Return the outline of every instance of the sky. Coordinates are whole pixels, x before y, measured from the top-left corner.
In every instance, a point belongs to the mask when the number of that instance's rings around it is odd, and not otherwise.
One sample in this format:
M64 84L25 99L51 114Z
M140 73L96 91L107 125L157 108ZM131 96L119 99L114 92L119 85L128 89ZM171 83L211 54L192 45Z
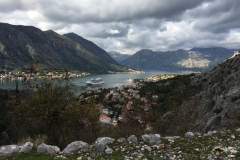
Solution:
M240 49L240 0L0 0L0 22L16 25L25 25L37 27L44 31L50 29L60 34L73 32L93 42L106 51L116 51L125 54L133 54L142 49L150 49L154 51L164 51L182 49L188 50L194 47L223 47L231 49Z

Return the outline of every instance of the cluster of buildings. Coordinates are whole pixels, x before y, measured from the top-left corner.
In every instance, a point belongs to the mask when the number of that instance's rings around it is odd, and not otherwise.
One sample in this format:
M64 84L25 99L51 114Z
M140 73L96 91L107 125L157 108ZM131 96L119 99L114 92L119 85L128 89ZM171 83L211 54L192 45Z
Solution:
M53 78L61 78L65 76L67 74L65 73L59 72L55 72L47 71L43 73L45 74L36 73L32 73L23 71L11 72L6 72L6 71L0 74L0 80L21 80L25 78L30 79L41 79L50 77ZM85 72L68 72L68 77L79 77L89 75L89 73Z
M128 69L128 71L126 72L119 72L109 71L110 74L123 73L128 73L141 74L145 73L145 71L140 70Z
M160 80L172 78L176 76L176 74L162 74L160 75L156 75L150 76L145 79L145 81L150 81L155 82Z
M154 76L147 77L147 78L136 83L132 83L128 85L124 85L119 87L104 89L90 90L85 93L83 93L79 96L79 100L82 101L86 100L90 98L98 98L101 93L103 98L98 102L97 106L100 111L99 121L101 124L117 126L119 122L127 122L129 118L134 118L147 129L151 128L150 124L141 117L142 113L147 114L152 111L152 107L157 104L158 96L150 93L140 94L140 90L145 84L145 82L156 82L160 80L165 79L172 78L176 76L176 74L166 74L162 75Z
M145 84L140 82L140 83L131 84L118 87L114 88L94 90L90 90L85 93L83 93L79 96L79 100L82 101L86 100L90 98L98 98L99 94L102 94L103 99L99 102L98 101L97 107L99 108L100 112L99 122L102 124L107 125L111 125L116 126L120 122L127 122L129 118L135 118L141 124L149 127L149 125L145 123L143 119L141 118L140 113L145 112L146 114L152 110L152 105L155 105L158 98L158 96L156 95L151 95L151 93L150 93L145 96L141 96L139 91L144 85Z

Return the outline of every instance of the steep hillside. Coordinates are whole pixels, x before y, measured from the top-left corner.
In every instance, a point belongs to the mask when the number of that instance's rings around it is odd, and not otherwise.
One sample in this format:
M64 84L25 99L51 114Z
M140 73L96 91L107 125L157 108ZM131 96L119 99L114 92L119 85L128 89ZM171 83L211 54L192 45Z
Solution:
M225 127L227 128L232 126L236 126L240 124L240 65L240 54L234 57L225 61L225 62L218 65L212 69L200 75L194 76L192 79L192 83L202 83L203 89L198 96L199 96L201 100L199 104L198 103L198 108L201 109L205 116L200 116L196 122L199 127L203 128L205 132L211 130Z
M151 50L144 49L137 52L133 55L120 63L123 65L130 67L141 69L162 69L166 68L175 69L192 69L201 70L209 68L215 66L216 64L221 62L232 55L233 55L234 51L235 50L230 49L220 48L194 48L188 51L186 50L180 50L163 52L159 51L160 52L155 52Z
M79 44L88 51L93 54L95 59L97 59L103 63L104 65L108 65L108 63L110 63L116 65L117 65L116 61L109 56L106 51L102 49L92 42L85 39L80 36L76 35L78 34L72 33L67 33L69 34L65 34L63 35L78 43ZM95 60L91 57L88 57L93 60Z
M202 86L198 93L189 100L182 103L180 107L175 108L174 113L172 109L167 117L168 126L165 128L166 133L175 133L183 132L187 130L191 130L200 131L204 133L214 130L219 130L230 129L236 127L240 125L240 61L240 54L228 59L224 62L219 64L210 70L207 71L200 74L192 75L191 80L192 86Z
M41 65L46 66L53 63L57 67L66 67L70 66L74 69L82 71L93 72L98 72L118 71L119 68L121 68L106 52L97 46L93 43L75 34L71 33L65 35L60 35L51 30L45 31L44 32L37 28L30 26L20 26L12 25L4 23L0 23L0 62L1 68L10 69L10 70L16 67L20 67L22 68L27 67L31 62L36 61Z
M119 63L120 62L126 59L132 55L128 54L122 54L118 52L111 51L107 53L115 60Z

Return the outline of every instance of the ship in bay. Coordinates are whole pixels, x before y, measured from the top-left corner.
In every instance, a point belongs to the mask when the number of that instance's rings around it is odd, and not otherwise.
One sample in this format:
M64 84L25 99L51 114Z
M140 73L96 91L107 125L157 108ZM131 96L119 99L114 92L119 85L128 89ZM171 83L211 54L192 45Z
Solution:
M94 78L96 79L92 78L92 79L87 81L86 84L93 85L95 85L104 84L104 80L102 78L98 77L99 78Z

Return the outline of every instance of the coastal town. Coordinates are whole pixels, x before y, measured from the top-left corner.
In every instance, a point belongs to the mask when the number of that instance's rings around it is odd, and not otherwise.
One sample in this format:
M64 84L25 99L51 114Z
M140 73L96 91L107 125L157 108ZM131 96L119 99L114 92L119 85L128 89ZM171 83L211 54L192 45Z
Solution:
M56 72L50 71L45 71L42 73L37 72L33 73L32 73L28 71L2 71L2 73L0 75L0 80L21 80L25 78L30 79L42 79L50 77L53 78L60 78L65 77L63 76L67 74L66 73L60 72L54 71ZM73 72L68 72L68 76L71 78L76 77L80 77L89 75L90 73L85 72L71 71Z
M7 70L3 70L1 71L0 72L0 80L21 80L25 78L30 79L42 79L51 77L52 78L63 78L66 74L66 72L60 71L48 71L46 70L41 73L39 72L33 72L18 70L9 71ZM80 77L89 75L91 74L87 72L73 71L68 71L68 76L69 78ZM140 74L145 73L144 71L140 70L128 69L128 72L116 72L110 71L107 73L112 74L126 73L133 74Z
M124 85L119 87L103 89L102 88L95 90L88 90L82 93L78 96L80 104L90 99L94 99L97 103L96 105L99 109L100 113L99 122L104 125L117 126L119 123L126 122L130 117L135 119L149 130L151 128L150 124L145 123L144 119L139 115L143 113L146 114L152 110L152 108L156 103L158 96L156 95L147 94L147 96L141 96L139 91L145 84L145 82L156 82L160 80L176 77L176 74L163 74L159 75L154 75L147 77L144 79L129 79L125 81L131 82L127 85ZM45 71L42 73L34 72L34 73L23 71L19 71L5 72L7 71L0 73L0 80L10 80L8 81L17 80L22 80L26 79L30 80L33 79L56 78L62 78L67 74L63 72L57 72ZM70 71L72 72L67 72L69 78L80 77L90 75L90 73L84 72ZM136 70L129 70L128 74L129 73L139 74L144 73L144 71ZM114 74L111 71L110 74Z
M79 97L79 101L82 102L92 98L93 99L98 100L97 107L99 108L100 112L99 122L105 125L110 125L117 126L118 122L125 122L129 115L129 113L133 113L135 110L139 113L140 110L147 113L151 110L152 105L156 104L156 100L158 99L158 95L149 95L145 97L141 97L139 91L144 84L144 82L156 82L162 79L174 78L175 74L163 74L161 75L154 75L147 77L144 79L137 80L131 79L125 81L132 82L127 85L124 85L119 87L104 89L93 90L89 90L80 94ZM32 73L24 71L6 72L7 71L0 73L0 80L10 80L8 81L16 80L33 79L56 78L61 78L67 73L59 72L54 72L46 71L42 74L38 73ZM69 78L86 76L91 74L86 72L78 72L68 72ZM133 73L138 74L144 73L143 71L135 70L129 70L129 73ZM134 114L139 123L144 123L140 116L136 114ZM104 97L99 101L99 96ZM150 127L149 125L146 126ZM113 74L113 72L110 73Z
M141 115L145 114L146 115L152 111L152 107L157 104L156 103L158 99L158 95L153 94L149 93L145 96L141 96L139 91L145 84L145 82L156 82L160 80L176 77L176 74L165 74L161 75L155 76L150 76L144 79L138 80L132 83L118 87L105 89L91 90L84 92L79 95L79 101L82 103L90 99L95 99L98 103L95 105L99 108L100 112L99 122L103 125L117 126L119 123L123 123L128 121L128 120L133 118L138 121L141 125L145 127L146 130L151 130L151 125L145 121Z

